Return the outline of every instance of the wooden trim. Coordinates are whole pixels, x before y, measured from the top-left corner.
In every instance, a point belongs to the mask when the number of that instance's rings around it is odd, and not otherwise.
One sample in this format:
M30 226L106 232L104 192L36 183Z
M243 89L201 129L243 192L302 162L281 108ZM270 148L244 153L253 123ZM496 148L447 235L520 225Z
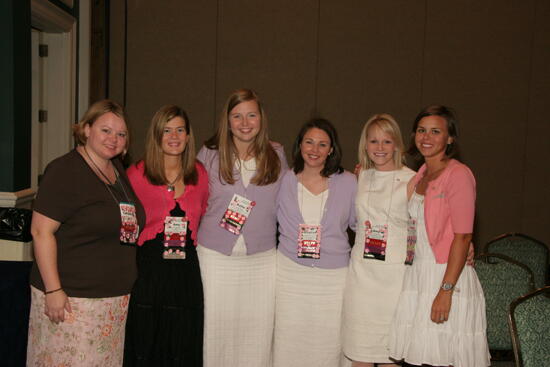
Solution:
M45 32L60 33L71 31L76 20L76 19L55 5L46 0L31 0L31 22L32 26Z
M73 8L74 4L74 1L72 0L60 0L60 1L68 6L68 7Z

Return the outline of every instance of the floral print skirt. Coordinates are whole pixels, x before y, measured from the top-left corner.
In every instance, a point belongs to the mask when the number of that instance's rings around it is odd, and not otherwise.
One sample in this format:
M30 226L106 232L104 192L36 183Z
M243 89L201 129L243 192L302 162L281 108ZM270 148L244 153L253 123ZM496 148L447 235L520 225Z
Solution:
M129 299L129 295L105 298L80 298L68 297L73 313L66 313L65 321L58 324L52 323L44 313L44 294L39 290L31 286L31 306L27 355L27 366L63 367L76 366L97 366L106 367L122 365L125 329Z

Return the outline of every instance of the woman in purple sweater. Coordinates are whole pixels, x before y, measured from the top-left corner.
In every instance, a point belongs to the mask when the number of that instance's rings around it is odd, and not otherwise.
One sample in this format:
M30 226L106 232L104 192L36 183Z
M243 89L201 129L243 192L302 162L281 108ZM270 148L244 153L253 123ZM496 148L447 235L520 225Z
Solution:
M274 340L274 367L288 367L308 365L319 367L339 366L344 360L341 344L341 319L343 294L350 253L347 231L348 227L355 227L355 209L354 202L357 188L356 177L341 167L341 150L335 129L329 121L322 119L314 119L303 126L295 142L293 149L294 167L283 178L278 199L279 244L277 258L276 299L276 314Z
M247 89L239 89L230 95L223 109L217 133L208 141L198 154L208 173L210 194L207 209L202 219L198 233L198 252L204 291L205 311L204 366L247 367L271 367L272 336L273 332L275 284L276 200L280 185L280 179L287 166L282 146L269 141L267 131L267 117L256 93Z

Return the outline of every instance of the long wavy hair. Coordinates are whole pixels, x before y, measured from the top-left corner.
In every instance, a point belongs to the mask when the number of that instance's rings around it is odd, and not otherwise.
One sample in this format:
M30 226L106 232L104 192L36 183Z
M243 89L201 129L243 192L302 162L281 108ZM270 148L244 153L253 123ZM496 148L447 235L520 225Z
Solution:
M271 144L268 137L268 120L261 101L256 93L250 89L237 89L230 94L222 110L216 134L205 142L205 146L209 148L218 150L219 154L219 171L220 181L222 180L229 184L235 184L234 170L235 164L238 159L238 152L233 140L233 135L229 126L229 114L238 104L249 101L256 101L261 116L259 132L250 145L248 149L248 154L256 159L256 172L254 176L250 181L254 184L260 186L271 184L275 182L279 176L281 169L281 163L279 158Z
M198 178L198 174L195 165L195 144L194 137L190 122L186 112L181 107L174 105L165 105L158 110L153 117L147 133L144 161L144 174L151 183L155 185L167 185L168 181L165 174L164 157L162 146L162 141L166 124L175 117L179 117L183 119L185 123L185 129L188 136L188 140L185 148L181 155L181 163L184 183L187 185L196 185Z

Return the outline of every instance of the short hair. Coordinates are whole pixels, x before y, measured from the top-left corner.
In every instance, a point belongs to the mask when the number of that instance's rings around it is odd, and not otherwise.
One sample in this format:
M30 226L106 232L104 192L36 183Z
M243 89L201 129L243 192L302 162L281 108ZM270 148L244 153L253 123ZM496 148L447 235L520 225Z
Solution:
M235 184L235 179L233 176L234 166L238 156L229 125L229 113L238 105L243 102L254 101L257 103L260 114L260 126L259 131L249 148L249 153L256 158L256 173L250 182L259 186L267 185L276 182L281 171L281 162L270 141L268 135L268 120L261 101L257 93L250 89L242 88L234 91L230 94L222 110L216 134L210 138L205 142L205 146L210 149L216 149L219 153L219 171L220 181L222 180L229 184Z
M329 137L332 151L328 156L325 162L324 168L320 171L322 176L327 177L335 173L342 173L344 170L341 165L342 153L341 147L339 143L337 132L335 128L331 122L322 118L315 118L303 124L293 145L293 171L297 174L303 171L304 167L304 161L301 152L301 143L306 133L313 128L317 128L324 131Z
M393 154L393 160L396 169L401 169L405 162L404 151L404 145L401 132L398 124L392 115L385 113L379 113L370 117L363 127L360 138L358 150L358 157L361 167L366 170L375 166L373 161L369 157L366 150L368 139L368 132L371 127L377 127L393 139L395 146L395 150Z
M185 148L181 155L181 160L184 183L194 185L197 183L198 175L195 165L195 144L193 132L190 121L186 112L180 106L170 104L162 107L156 112L152 119L147 133L145 151L144 163L145 167L144 171L145 175L152 184L157 185L164 185L168 183L165 174L164 159L164 155L162 147L162 142L164 134L164 129L167 123L174 118L179 117L183 119L185 123L185 129L188 136L188 140Z
M127 126L127 119L123 107L115 101L109 99L105 99L96 102L91 105L78 123L73 125L73 136L77 145L85 145L87 141L87 138L85 134L85 127L87 126L91 127L95 122L98 119L106 113L112 113L124 120L124 121ZM128 131L127 133L126 144L124 148L124 155L128 149L130 137Z
M459 153L458 140L458 121L452 108L447 106L437 104L433 104L426 107L421 110L416 117L413 124L409 145L408 154L418 161L423 161L424 159L422 155L416 146L415 141L415 136L419 123L424 117L433 116L437 116L441 117L445 120L449 136L452 138L452 142L446 145L445 154L447 158L455 157Z

